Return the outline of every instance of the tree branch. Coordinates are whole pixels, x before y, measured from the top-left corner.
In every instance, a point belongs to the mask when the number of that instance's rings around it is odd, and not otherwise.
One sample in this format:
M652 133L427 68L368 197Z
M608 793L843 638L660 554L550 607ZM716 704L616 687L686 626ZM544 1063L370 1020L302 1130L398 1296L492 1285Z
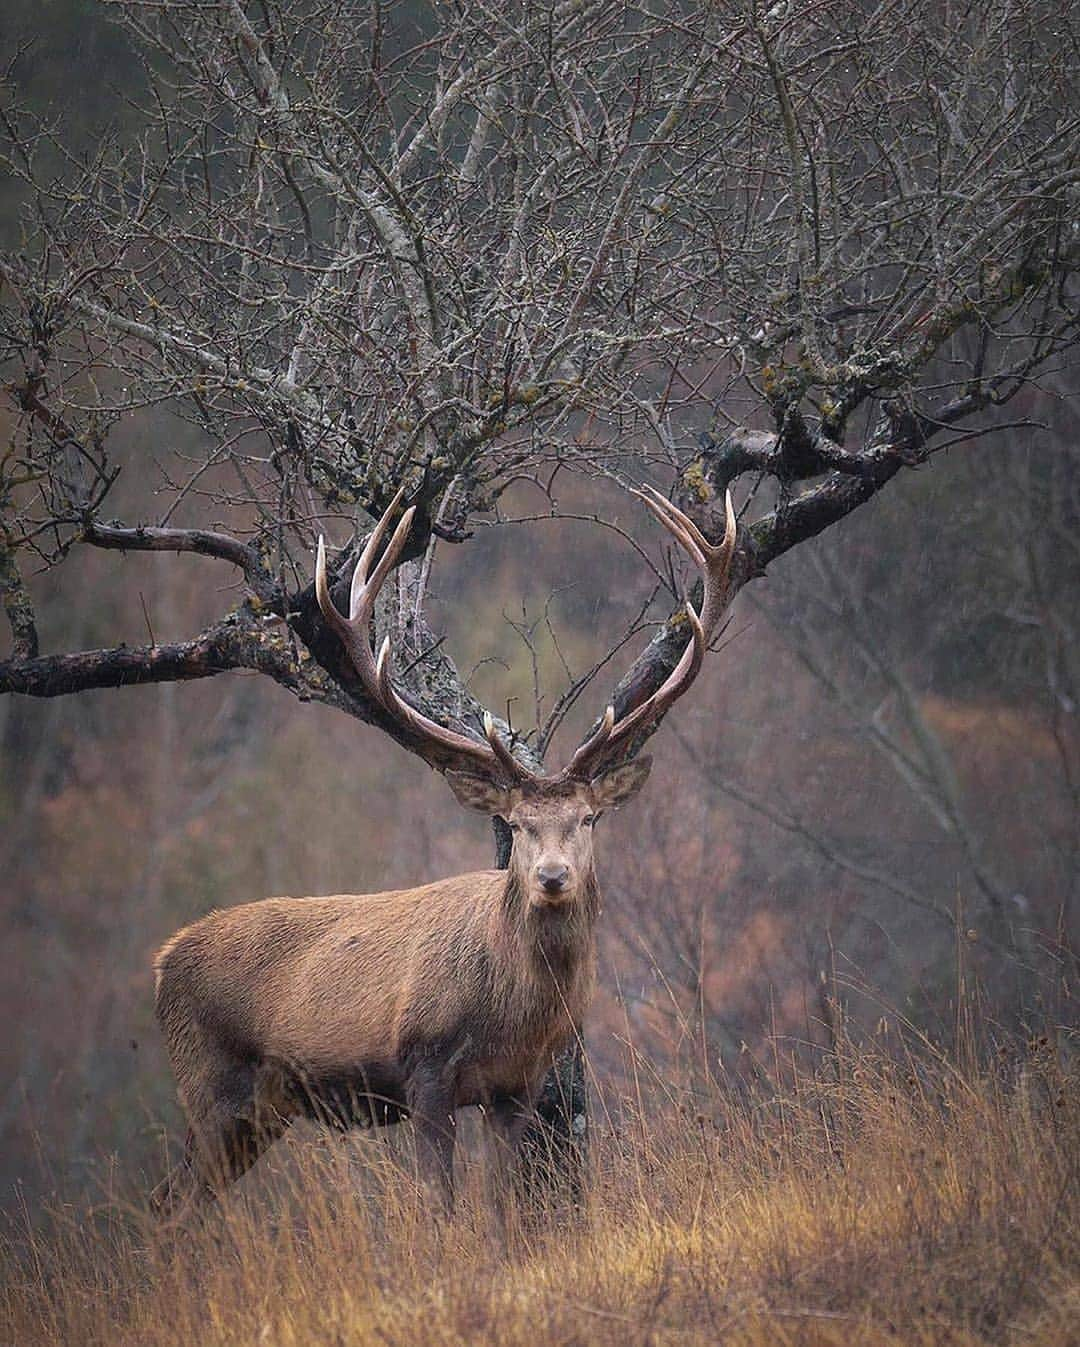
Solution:
M38 653L38 639L33 605L23 583L15 557L15 550L4 537L0 535L0 595L12 632L12 654L15 659L21 661L34 659Z
M282 593L254 547L226 534L198 529L161 528L145 526L127 527L99 523L92 520L84 525L82 537L87 543L106 550L191 552L228 561L240 568L254 594L264 603L277 609L281 606Z
M0 691L42 698L50 698L87 690L199 679L242 668L266 674L303 696L306 690L289 651L273 633L259 629L234 615L181 643L135 647L125 646L0 662Z

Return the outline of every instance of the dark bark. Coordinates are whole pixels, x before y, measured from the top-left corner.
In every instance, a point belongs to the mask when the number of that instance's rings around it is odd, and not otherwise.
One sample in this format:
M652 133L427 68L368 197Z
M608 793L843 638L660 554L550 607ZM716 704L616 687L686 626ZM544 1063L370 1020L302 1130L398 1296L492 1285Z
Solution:
M750 580L764 574L768 565L796 545L816 536L870 499L899 471L904 461L898 457L882 464L876 473L858 476L836 473L791 501L786 501L746 531L736 553L732 579L732 593Z
M574 1041L556 1061L546 1077L536 1109L536 1116L521 1140L518 1163L520 1189L532 1207L565 1212L579 1208L584 1194L588 1148L588 1114L583 1041L579 1030Z
M181 529L140 526L124 527L90 521L84 526L83 537L86 542L103 549L129 551L135 550L189 552L227 560L242 570L252 592L263 602L276 608L281 604L280 590L254 548L227 534L199 529Z
M0 662L0 691L45 698L61 696L85 690L198 679L245 667L268 675L297 691L302 683L287 651L263 633L236 621L227 620L187 642L136 647L127 646Z
M38 638L33 607L22 581L15 558L14 550L4 540L0 538L0 598L7 615L12 634L12 651L14 659L20 661L33 660L38 654Z
M799 418L789 417L783 435L739 428L718 441L706 436L702 446L702 466L706 477L721 489L746 472L766 473L787 484L802 481L831 472L882 483L880 479L894 474L893 460L905 460L899 446L890 445L878 450L854 451L846 449L823 430L809 428Z

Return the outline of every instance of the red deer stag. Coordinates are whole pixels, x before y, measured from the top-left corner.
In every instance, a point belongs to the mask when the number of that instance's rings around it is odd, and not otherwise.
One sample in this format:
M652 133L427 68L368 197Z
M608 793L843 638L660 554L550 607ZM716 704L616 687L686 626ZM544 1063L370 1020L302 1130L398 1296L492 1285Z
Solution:
M701 615L685 604L692 637L671 676L650 696L616 721L612 706L559 775L536 775L518 761L485 716L485 742L451 730L423 716L400 695L390 679L388 638L374 657L370 629L376 595L405 545L414 511L406 510L376 565L376 555L404 493L399 492L368 540L353 576L348 619L331 601L321 539L316 569L316 593L325 620L341 640L367 696L400 722L415 742L437 749L450 785L462 805L504 818L514 836L509 868L444 879L415 889L371 895L268 899L212 913L174 935L156 957L156 1007L190 1127L186 1159L157 1189L156 1206L219 1190L243 1173L296 1116L311 1115L359 1125L384 1124L408 1116L415 1122L418 1173L451 1203L455 1109L481 1104L508 1157L520 1136L551 1060L567 1045L591 998L595 969L595 927L600 901L593 859L593 826L602 812L631 798L647 780L649 759L627 757L696 675L723 611L735 538L735 516L728 496L724 540L711 546L692 521L658 493L636 493L699 567L705 579Z

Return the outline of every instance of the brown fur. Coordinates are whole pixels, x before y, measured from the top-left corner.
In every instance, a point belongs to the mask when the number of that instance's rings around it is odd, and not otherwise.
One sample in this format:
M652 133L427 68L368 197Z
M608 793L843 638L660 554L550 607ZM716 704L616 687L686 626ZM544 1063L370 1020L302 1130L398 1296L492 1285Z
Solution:
M498 1134L515 1145L545 1072L579 1025L592 993L599 894L593 866L591 817L635 792L644 781L648 764L641 761L596 783L528 794L501 791L471 777L451 781L462 802L506 817L515 833L510 869L457 876L414 889L360 896L269 899L212 913L170 938L156 956L156 1007L191 1130L185 1166L161 1185L155 1199L169 1203L189 1187L211 1192L242 1173L297 1115L308 1114L368 1125L414 1116L422 1178L440 1180L449 1200L454 1109L482 1103ZM567 874L558 893L544 888L540 877L565 867Z

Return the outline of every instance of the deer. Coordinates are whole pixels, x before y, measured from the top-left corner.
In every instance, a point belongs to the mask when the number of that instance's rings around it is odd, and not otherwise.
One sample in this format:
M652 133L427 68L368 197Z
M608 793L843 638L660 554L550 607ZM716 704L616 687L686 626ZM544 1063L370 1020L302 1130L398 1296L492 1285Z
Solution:
M331 600L324 540L318 542L314 589L323 618L340 642L366 695L438 763L461 806L503 819L513 839L508 868L460 875L409 889L363 895L270 898L214 911L173 935L155 955L155 1006L189 1128L184 1158L151 1195L158 1212L223 1193L297 1118L312 1117L344 1127L383 1127L409 1118L414 1126L417 1177L445 1212L452 1208L456 1112L478 1105L510 1165L551 1064L579 1030L596 981L596 928L601 902L594 862L594 827L603 814L628 802L646 783L652 760L637 753L642 741L696 677L724 613L737 529L730 494L726 495L724 537L712 545L692 520L657 490L633 490L701 572L701 611L683 599L691 636L674 669L655 691L617 718L611 705L559 773L534 772L511 750L485 712L482 738L444 726L421 713L396 688L390 672L390 637L373 653L371 627L376 598L408 539L415 508L407 508L378 556L405 491L400 489L369 537L353 571L348 617Z

